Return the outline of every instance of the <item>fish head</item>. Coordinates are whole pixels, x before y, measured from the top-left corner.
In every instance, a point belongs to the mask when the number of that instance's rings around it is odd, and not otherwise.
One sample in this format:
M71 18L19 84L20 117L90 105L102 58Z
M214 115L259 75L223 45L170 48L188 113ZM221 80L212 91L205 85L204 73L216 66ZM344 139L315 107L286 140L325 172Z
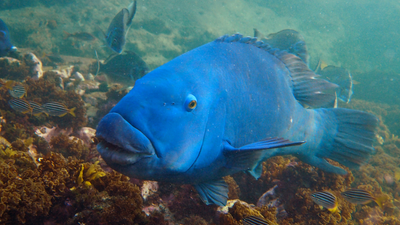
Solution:
M197 162L203 148L211 149L217 151L212 145L220 146L211 138L205 138L214 135L206 132L211 123L209 115L215 103L214 93L208 89L205 81L196 81L191 74L178 74L181 72L175 70L163 69L164 65L136 81L134 88L101 120L97 128L97 137L102 141L96 146L103 158L110 167L128 176L148 180L155 180L173 182L187 182L185 173ZM211 153L205 150L205 157ZM206 144L203 140L209 140Z

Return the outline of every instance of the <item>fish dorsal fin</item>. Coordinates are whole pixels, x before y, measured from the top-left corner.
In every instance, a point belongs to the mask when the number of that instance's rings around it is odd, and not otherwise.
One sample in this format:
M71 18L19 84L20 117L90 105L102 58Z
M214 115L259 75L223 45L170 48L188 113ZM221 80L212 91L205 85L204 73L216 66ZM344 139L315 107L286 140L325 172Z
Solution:
M294 96L302 105L306 105L314 108L323 107L335 101L336 96L335 91L338 86L326 80L320 78L320 76L316 74L297 56L281 50L272 47L268 44L261 41L257 41L257 37L244 37L238 33L231 36L226 35L214 40L217 42L237 42L251 45L264 50L278 58L286 67L290 71L291 84Z

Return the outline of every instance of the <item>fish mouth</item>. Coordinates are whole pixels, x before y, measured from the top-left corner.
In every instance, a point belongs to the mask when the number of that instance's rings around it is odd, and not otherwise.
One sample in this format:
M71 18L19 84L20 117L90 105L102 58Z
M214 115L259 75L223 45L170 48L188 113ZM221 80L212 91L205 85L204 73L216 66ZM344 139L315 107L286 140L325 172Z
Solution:
M148 138L140 131L128 122L118 113L108 113L100 122L96 131L96 137L99 141L97 148L102 157L107 163L120 165L121 166L128 166L136 163L144 158L156 155L156 151Z

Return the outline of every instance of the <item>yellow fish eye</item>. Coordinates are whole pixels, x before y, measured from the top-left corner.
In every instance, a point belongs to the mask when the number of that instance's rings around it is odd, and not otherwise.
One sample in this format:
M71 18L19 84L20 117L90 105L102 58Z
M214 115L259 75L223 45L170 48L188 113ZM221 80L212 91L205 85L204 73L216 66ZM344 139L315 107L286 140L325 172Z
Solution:
M190 103L188 105L188 106L190 109L194 109L195 108L197 104L196 100L194 100L190 101Z
M186 111L190 112L191 111L195 109L197 105L197 101L196 97L191 94L189 94L186 98L185 103L185 107Z

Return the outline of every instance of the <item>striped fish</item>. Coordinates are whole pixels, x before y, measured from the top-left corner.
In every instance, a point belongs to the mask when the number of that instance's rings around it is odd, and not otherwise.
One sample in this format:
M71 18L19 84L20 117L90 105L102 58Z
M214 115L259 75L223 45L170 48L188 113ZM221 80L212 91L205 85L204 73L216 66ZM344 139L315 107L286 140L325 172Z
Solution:
M31 101L29 101L30 107L31 105L32 110L31 114L35 116L39 116L42 113L46 114L47 116L49 115L45 112L44 111L41 105L38 103Z
M16 85L12 87L9 91L10 95L15 98L23 98L21 97L26 96L26 90L24 86L20 85Z
M250 216L243 219L243 224L246 225L268 225L268 224L266 220L260 217L256 216Z
M21 99L13 99L8 102L11 108L15 110L16 111L23 113L27 113L32 111L32 109L28 101Z
M337 208L338 205L336 197L332 193L325 191L323 192L318 192L311 194L311 199L317 204L328 209L329 211L334 212L338 209Z
M384 196L383 196L376 198L369 192L365 190L359 189L353 189L346 191L341 193L341 194L343 197L343 198L352 203L357 204L366 204L372 201L375 201L381 208L382 206L382 202L386 200L388 198Z
M45 113L49 114L47 115L63 117L64 116L68 113L75 117L75 115L74 110L77 108L74 108L68 109L64 104L56 102L50 102L52 103L47 103L42 105L42 107Z

